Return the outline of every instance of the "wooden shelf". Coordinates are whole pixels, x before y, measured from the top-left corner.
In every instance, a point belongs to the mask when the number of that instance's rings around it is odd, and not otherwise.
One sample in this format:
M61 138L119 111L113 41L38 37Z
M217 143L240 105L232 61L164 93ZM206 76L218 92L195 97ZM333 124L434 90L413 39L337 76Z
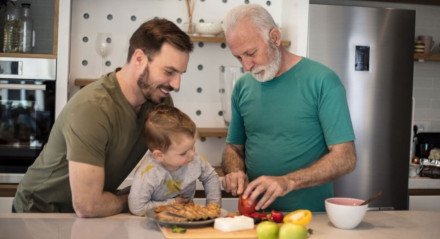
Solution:
M222 36L214 36L210 37L204 36L194 35L190 35L192 41L195 42L202 42L219 43L223 43L225 42L225 38ZM282 43L283 46L289 47L291 44L291 42L286 40L283 40Z
M54 54L41 54L23 53L0 53L0 57L18 58L40 58L51 59L55 59L58 57Z
M440 61L440 55L439 53L435 54L425 54L415 53L414 55L414 59L421 62L426 61Z
M226 137L227 135L227 128L199 128L197 129L200 137Z

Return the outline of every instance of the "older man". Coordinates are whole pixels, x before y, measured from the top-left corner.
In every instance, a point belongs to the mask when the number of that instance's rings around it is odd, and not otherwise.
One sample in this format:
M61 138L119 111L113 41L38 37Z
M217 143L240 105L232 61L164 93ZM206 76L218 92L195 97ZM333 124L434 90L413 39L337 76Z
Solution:
M234 195L240 194L251 201L257 201L256 210L268 208L284 211L290 211L301 208L317 211L324 211L324 199L333 195L332 180L353 170L356 162L354 143L354 135L344 88L336 74L325 66L306 58L288 52L281 44L281 34L272 17L263 7L253 4L237 6L229 12L223 22L223 26L227 44L231 52L240 62L245 70L250 73L243 76L235 85L232 95L232 115L222 161L223 169L225 173L224 188Z

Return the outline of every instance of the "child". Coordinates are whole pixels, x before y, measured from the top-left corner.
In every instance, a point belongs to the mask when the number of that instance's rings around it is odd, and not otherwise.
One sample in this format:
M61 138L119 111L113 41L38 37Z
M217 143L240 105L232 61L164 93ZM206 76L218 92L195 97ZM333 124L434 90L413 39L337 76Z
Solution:
M148 114L145 125L145 137L147 140L148 151L144 156L140 164L136 169L128 200L129 210L134 214L140 216L144 216L148 210L158 206L175 202L180 203L186 203L193 200L196 188L196 180L199 179L202 183L204 187L206 196L206 204L215 203L220 205L221 201L221 195L219 179L217 174L214 169L206 160L202 160L195 152L195 144L197 136L195 123L184 113L175 107L164 105L158 105Z

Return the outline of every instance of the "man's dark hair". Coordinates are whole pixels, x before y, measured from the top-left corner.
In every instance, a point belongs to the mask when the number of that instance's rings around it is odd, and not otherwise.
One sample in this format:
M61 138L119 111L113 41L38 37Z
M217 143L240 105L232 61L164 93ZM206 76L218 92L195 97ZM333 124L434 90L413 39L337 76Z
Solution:
M129 62L135 50L138 49L142 49L147 56L150 61L158 51L159 52L163 44L167 43L180 50L188 53L193 50L193 44L189 36L184 32L176 25L172 22L166 19L160 18L155 18L144 23L135 31L131 37L129 42L130 44L127 58L127 62Z

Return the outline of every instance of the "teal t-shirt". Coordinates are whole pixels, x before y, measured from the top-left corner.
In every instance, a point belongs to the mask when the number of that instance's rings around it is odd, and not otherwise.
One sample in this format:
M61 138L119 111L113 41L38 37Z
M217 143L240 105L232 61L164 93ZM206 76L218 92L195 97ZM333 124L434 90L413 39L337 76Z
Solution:
M308 166L319 159L328 152L328 146L354 140L354 134L344 88L339 78L333 71L319 63L303 57L302 60L286 72L272 80L262 83L254 79L251 74L247 74L238 80L234 87L231 99L232 111L232 116L226 141L231 144L245 145L245 163L249 181L263 175L278 176L284 175ZM275 201L269 208L284 211L290 211L298 209L308 209L314 211L324 211L324 199L333 196L333 183L327 183L319 186L293 191Z

